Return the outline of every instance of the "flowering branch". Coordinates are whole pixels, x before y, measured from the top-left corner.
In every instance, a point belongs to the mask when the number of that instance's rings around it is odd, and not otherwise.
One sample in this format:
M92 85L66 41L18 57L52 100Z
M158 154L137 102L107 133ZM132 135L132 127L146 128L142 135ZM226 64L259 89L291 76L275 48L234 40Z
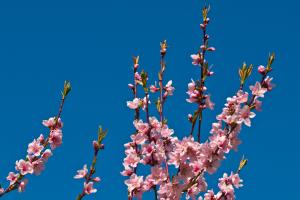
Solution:
M62 97L61 102L57 116L48 119L43 121L43 125L49 128L50 132L48 137L45 139L42 133L38 138L33 140L33 142L28 145L27 154L26 158L16 161L16 165L15 168L18 173L10 172L7 177L7 179L10 183L8 187L5 189L0 186L0 197L2 197L6 194L14 190L18 189L19 192L23 192L28 181L27 179L24 179L27 174L34 174L38 175L41 173L45 166L44 166L50 156L52 156L52 150L53 150L62 144L62 130L63 124L60 118L63 108L65 100L67 96L71 90L71 85L69 81L65 81L63 90L61 93ZM50 144L51 149L47 148Z
M135 135L131 135L132 141L124 145L126 157L123 163L125 169L121 174L129 177L125 182L128 188L128 199L136 198L141 199L143 193L153 189L155 192L155 199L176 200L180 199L182 195L186 194L186 199L195 199L202 192L207 192L207 184L205 178L206 173L211 174L215 173L220 166L221 162L232 149L236 150L240 143L239 134L243 124L250 127L251 125L251 120L255 115L254 110L259 111L261 106L259 99L263 97L266 92L272 90L271 78L267 75L272 70L271 66L275 58L274 54L270 55L268 62L266 67L259 66L258 71L262 76L261 82L256 82L254 86L250 86L252 96L250 99L248 92L244 91L245 82L252 73L253 65L247 66L245 63L239 71L241 81L239 89L235 95L227 99L225 106L222 111L217 117L217 122L212 124L211 135L205 142L200 143L201 126L203 119L202 113L205 108L213 109L214 105L210 99L210 95L206 94L205 79L214 73L208 68L208 63L205 59L205 55L207 51L214 51L215 47L208 47L208 37L206 30L209 20L208 16L209 8L205 7L202 11L203 17L203 22L200 26L203 32L203 43L198 53L191 56L193 60L194 65L200 66L201 71L200 80L188 84L188 92L189 98L187 101L191 103L197 103L198 107L193 116L189 114L189 119L192 124L192 129L189 137L185 137L181 140L173 136L174 130L169 128L163 114L164 103L168 95L173 95L174 88L171 80L163 88L163 74L165 70L165 63L164 58L167 48L166 40L161 43L161 65L159 75L159 87L152 85L148 88L147 84L148 76L144 71L140 75L135 72L135 80L137 79L139 84L142 85L145 93L144 99L136 98L127 102L127 106L131 109L143 108L146 113L146 122L139 118L135 119L133 123L136 129ZM159 115L159 121L155 117L148 114L149 98L148 89L153 93L159 92L159 97L156 105ZM136 168L140 164L147 165L151 168L151 173L145 177L137 175ZM239 171L229 176L224 175L222 182L237 180ZM198 120L198 132L196 142L193 136L194 128ZM169 167L174 167L178 171L171 176L169 171ZM220 195L226 199L231 199L227 196ZM230 186L238 187L238 183Z
M207 32L207 28L209 21L208 15L210 8L205 6L202 10L203 21L200 27L202 30L203 37L202 41L203 43L200 48L198 54L190 55L193 60L193 65L200 66L200 80L196 82L196 85L193 81L189 85L189 91L187 92L189 96L188 102L193 103L197 103L199 108L195 111L193 116L189 114L189 119L192 124L190 135L193 135L194 129L198 118L197 142L200 142L201 132L201 127L203 119L203 113L202 115L203 110L207 107L213 110L214 104L210 100L210 95L204 95L204 93L207 89L205 85L205 81L207 77L213 75L208 66L208 62L206 61L205 56L207 51L215 51L215 47L209 47L208 45L209 35L205 32Z
M105 137L106 137L107 133L107 131L103 131L101 126L100 128L99 126L98 133L98 137L97 142L95 139L93 142L94 155L91 167L90 168L88 172L87 165L85 164L83 168L83 169L77 171L77 175L74 176L75 179L80 179L84 178L85 180L83 190L77 197L76 200L80 200L87 195L98 192L96 191L98 190L94 188L94 183L99 182L100 182L101 179L98 177L93 177L96 171L96 166L98 154L99 150L103 150L104 149L104 145L102 142Z

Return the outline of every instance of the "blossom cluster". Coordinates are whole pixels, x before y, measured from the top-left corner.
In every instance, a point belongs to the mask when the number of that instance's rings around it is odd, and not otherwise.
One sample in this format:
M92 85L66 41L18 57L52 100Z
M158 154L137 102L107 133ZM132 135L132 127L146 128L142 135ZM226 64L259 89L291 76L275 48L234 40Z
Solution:
M96 166L97 158L99 151L104 149L104 144L102 144L102 142L105 137L107 133L107 131L103 131L101 127L100 127L98 131L98 140L94 140L93 142L94 156L92 164L89 170L88 169L86 163L81 170L77 170L77 174L74 177L74 179L84 179L83 189L81 193L77 196L77 200L80 200L87 195L89 195L97 192L97 189L94 188L94 183L97 183L101 181L100 177L96 176L97 177L93 177L96 171Z
M229 177L227 174L228 173L224 173L222 178L219 178L219 181L218 186L220 190L216 195L213 190L208 190L204 195L204 199L203 197L199 197L198 200L219 200L223 199L228 200L234 200L235 198L235 193L234 195L235 188L239 188L243 186L242 184L243 180L241 179L240 178L238 173L234 173L232 171Z
M217 170L225 156L230 150L235 149L241 143L238 136L241 130L243 124L250 126L251 120L255 115L252 108L257 108L257 103L267 90L267 89L257 82L254 86L250 86L253 95L255 100L251 105L248 105L248 93L241 90L239 90L235 96L228 98L222 113L217 116L217 122L212 124L211 135L207 141L203 143L199 143L191 136L185 137L181 140L173 136L174 130L169 128L168 125L160 122L154 117L150 117L148 124L140 120L135 120L134 125L138 132L135 134L131 135L132 142L125 144L125 151L126 157L123 164L125 169L121 174L130 178L125 181L129 192L133 192L134 196L141 197L142 193L148 191L156 186L160 186L158 192L159 199L179 199L183 192L186 192L187 198L194 198L201 192L205 192L207 188L207 184L204 177L204 172L211 174ZM149 165L152 173L145 177L137 175L134 171L138 164ZM170 182L164 163L170 166L173 166L178 169L178 173L174 176ZM136 145L139 147L136 151Z
M28 184L28 179L24 179L26 175L31 174L39 175L45 168L45 164L52 155L52 151L58 147L62 144L62 138L63 134L62 131L63 123L60 117L62 112L65 100L67 96L71 90L71 85L69 81L65 81L63 89L60 95L62 95L58 113L56 117L52 117L47 120L43 120L42 124L49 129L49 135L46 137L42 134L37 138L33 140L29 145L28 143L27 154L25 159L21 159L16 161L15 166L15 172L9 172L9 173L6 179L9 181L9 185L5 190L0 184L0 197L14 190L18 190L20 192L24 192L27 182Z
M197 199L202 200L201 193L204 193L204 200L217 200L222 199L231 200L235 199L234 188L242 187L241 180L238 173L224 174L223 178L219 178L219 185L220 192L214 194L212 190L207 190L208 185L205 179L205 175L215 173L220 166L222 161L231 150L237 150L238 146L241 142L239 136L243 125L250 127L252 120L256 115L254 111L260 111L262 103L261 100L265 95L265 93L272 90L273 86L271 82L273 79L266 75L272 70L271 66L274 60L274 54L270 55L267 66L259 65L258 72L262 77L261 81L250 86L250 94L244 88L245 82L252 72L252 65L248 66L245 63L239 72L241 81L239 90L232 97L228 97L221 113L216 117L216 121L212 125L208 139L201 143L200 136L202 117L202 111L207 108L214 109L214 104L210 99L205 83L206 77L214 75L204 57L207 51L214 51L215 47L208 47L208 41L209 37L206 32L206 28L209 21L207 16L208 8L203 8L203 22L200 26L203 31L203 44L200 48L199 53L191 55L193 65L199 66L201 70L200 80L190 82L188 85L188 97L187 102L197 104L197 109L193 115L189 114L188 118L192 125L192 130L189 135L180 139L174 136L174 130L169 127L166 120L163 115L163 110L164 104L168 96L173 95L174 89L170 80L164 87L163 82L163 76L165 69L165 63L164 58L166 54L167 46L165 41L161 43L161 69L158 76L159 80L159 86L153 85L147 86L148 76L143 70L140 75L137 70L139 66L138 61L138 57L134 57L134 83L128 86L133 91L134 99L131 101L127 101L127 106L131 109L135 110L135 117L133 123L136 131L131 136L131 141L125 144L125 157L123 161L124 170L120 173L128 178L125 182L128 189L128 199L136 198L141 199L144 192L153 190L155 199L166 200L179 200L184 194L187 199ZM155 93L160 93L158 100L155 103L160 119L150 115L149 110L150 97L148 91ZM137 168L141 165L148 166L150 170L149 174L143 175L138 175ZM139 98L137 94L139 84L143 87L144 97ZM195 125L198 119L198 126L197 140L193 135ZM144 110L146 114L145 120L141 120L140 109ZM174 169L176 173L170 174Z
M33 174L38 175L44 170L46 161L52 156L52 150L58 147L62 144L62 130L63 124L60 118L52 117L47 120L43 120L43 125L49 128L50 132L49 137L45 138L43 134L42 134L37 138L33 140L29 145L28 143L27 154L25 160L23 159L17 160L15 164L15 168L16 172L9 172L9 173L6 179L9 181L9 186L6 190L3 188L0 189L0 195L11 190L18 189L19 192L23 192L28 181L28 179L22 179L28 174ZM50 146L50 148L47 148L48 143Z

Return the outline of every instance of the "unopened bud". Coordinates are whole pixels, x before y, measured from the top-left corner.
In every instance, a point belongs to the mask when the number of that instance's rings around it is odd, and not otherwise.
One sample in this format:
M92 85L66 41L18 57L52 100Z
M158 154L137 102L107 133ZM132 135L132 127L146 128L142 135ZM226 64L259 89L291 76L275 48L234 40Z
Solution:
M94 150L97 151L100 149L100 145L99 145L98 141L94 140L93 143Z
M98 145L100 146L100 149L104 149L105 145L103 144Z
M213 47L209 47L208 49L207 47L207 51L213 51L217 50Z
M258 72L262 74L265 74L266 70L266 69L263 65L259 65L261 66L258 66Z
M207 74L207 76L211 76L215 73L213 71L209 71L208 69Z
M95 182L100 182L101 181L100 177L96 177L92 180Z
M128 86L130 89L134 89L134 85L132 84L128 84Z
M188 114L188 119L191 123L192 122L193 116L190 114Z

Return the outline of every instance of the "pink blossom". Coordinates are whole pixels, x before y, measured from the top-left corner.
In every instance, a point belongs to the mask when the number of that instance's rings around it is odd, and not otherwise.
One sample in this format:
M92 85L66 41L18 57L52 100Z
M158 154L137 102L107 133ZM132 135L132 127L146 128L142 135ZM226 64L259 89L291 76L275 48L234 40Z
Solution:
M76 179L80 179L83 178L87 175L88 171L86 163L83 167L83 169L77 170L77 174L73 177Z
M242 103L246 103L248 100L248 95L249 97L248 93L241 90L239 91L238 92L236 98L237 103L242 104Z
M59 129L53 129L55 130L51 130L49 140L50 145L52 149L54 149L61 145L62 143L62 131Z
M174 130L172 129L170 129L166 126L168 125L164 125L161 130L161 136L166 138L171 136L174 132Z
M271 91L273 88L274 86L275 85L270 82L274 79L272 78L268 76L267 76L264 81L263 83L263 87L267 88L268 91Z
M134 167L136 167L140 160L139 156L136 153L135 149L134 148L130 148L126 150L127 157L125 158L124 159L124 165Z
M13 185L18 179L20 175L21 174L16 174L13 172L9 172L9 173L6 179L9 181L10 181L10 185Z
M204 200L216 200L216 197L213 190L208 190L204 195Z
M24 192L26 186L28 182L28 181L29 180L26 179L22 180L18 186L18 191L20 192Z
M244 186L242 184L243 180L241 178L240 180L239 174L235 173L234 175L233 171L230 176L232 184L234 185L234 187L238 188Z
M192 62L193 65L199 65L201 62L201 58L199 54L192 54L191 57L193 61Z
M0 194L3 194L5 191L3 188L0 188Z
M29 155L39 156L44 147L42 147L44 146L40 144L39 140L34 139L34 141L28 145L28 149L27 151Z
M266 68L262 65L258 66L258 72L262 74L264 74L266 72Z
M145 110L147 108L148 104L150 104L151 103L149 99L149 94L148 96L143 98L141 102L142 109ZM148 99L148 103L147 101Z
M135 120L133 123L133 124L137 130L141 133L146 133L149 129L149 127L148 123L145 123L141 120Z
M251 125L251 121L250 119L255 117L256 114L252 112L251 111L249 106L247 105L245 105L242 109L240 113L241 119L238 121L242 122L246 123L244 124L250 127Z
M258 97L264 97L264 93L267 92L267 89L262 87L260 83L258 82L256 82L255 86L250 86L250 90L252 91L252 94Z
M175 89L172 85L172 80L171 80L169 81L168 81L167 85L166 83L165 89L167 93L167 95L169 95L170 96L171 94L172 96Z
M100 177L96 177L92 179L94 182L100 182L101 180L101 178Z
M141 82L142 79L140 74L137 72L134 74L135 79L137 82Z
M153 94L154 93L160 90L157 86L156 88L156 85L152 85L150 86L150 90Z
M261 111L262 109L261 110L262 104L262 102L257 99L256 98L254 102L255 108L257 111Z
M221 191L227 195L231 196L229 197L234 197L234 187L237 188L244 186L240 183L243 183L238 174L234 174L233 171L229 177L227 174L228 173L224 173L222 178L219 179L219 183L218 185Z
M132 174L130 177L130 179L127 179L125 182L125 183L128 187L128 191L131 192L136 189L140 188L142 186L143 180L143 176L137 176L136 174Z
M232 183L230 179L230 177L228 177L227 173L224 173L223 176L224 177L219 179L219 183L218 185L221 191L225 193L225 194L229 193L233 194L234 190Z
M131 109L137 109L139 107L140 103L140 99L136 98L134 98L133 101L127 101L127 106Z
M21 175L32 174L33 172L33 168L32 164L28 161L26 161L22 159L18 161L16 161L16 169L18 172L19 170Z
M45 168L44 161L43 159L39 159L37 160L33 162L32 161L33 170L35 175L40 175L41 173L44 169Z
M92 182L87 182L89 183L84 182L84 193L88 195L93 194L91 193L96 193L97 191L97 189L93 188L94 183Z
M130 167L128 167L130 166L126 163L127 164L123 163L124 169L121 173L121 175L126 176L131 176L134 172L132 168Z
M212 110L214 109L214 105L215 105L211 100L210 95L207 95L205 99L205 103L206 107Z
M44 161L47 161L49 157L51 157L53 155L51 150L50 149L46 149L42 155L43 156L41 156Z
M216 50L215 47L211 47L207 48L207 51L215 51Z
M47 120L43 120L42 124L47 127L51 129L54 128L58 128L58 129L62 128L63 124L60 118L59 118L57 121L55 117L52 117Z
M130 89L134 89L134 85L130 83L129 82L128 86Z
M41 134L40 135L37 139L37 141L41 144L43 144L45 140L44 141L44 136L45 135Z

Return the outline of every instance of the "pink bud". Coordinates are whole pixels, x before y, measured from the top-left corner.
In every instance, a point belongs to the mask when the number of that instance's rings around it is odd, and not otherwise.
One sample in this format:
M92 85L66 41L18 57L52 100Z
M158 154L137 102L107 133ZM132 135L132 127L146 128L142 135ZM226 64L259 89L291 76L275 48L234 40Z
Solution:
M207 71L207 76L211 76L215 73L213 71Z
M206 26L204 24L200 24L201 29L205 29Z
M132 84L128 84L128 86L130 89L134 89L134 85Z
M137 69L139 66L139 64L134 64L134 68Z
M104 149L105 145L104 144L100 144L99 147L100 149Z
M191 114L188 114L188 119L191 123L192 122L192 118L193 118Z
M100 145L99 145L98 141L94 140L93 143L94 150L97 151L100 149Z
M217 50L213 47L210 47L206 49L209 51L213 51Z
M266 69L263 65L259 65L261 66L258 66L258 72L262 74L264 74L266 70Z
M95 182L100 182L101 181L100 177L96 177L92 180Z
M206 49L205 45L201 45L200 47L202 50L206 50Z

